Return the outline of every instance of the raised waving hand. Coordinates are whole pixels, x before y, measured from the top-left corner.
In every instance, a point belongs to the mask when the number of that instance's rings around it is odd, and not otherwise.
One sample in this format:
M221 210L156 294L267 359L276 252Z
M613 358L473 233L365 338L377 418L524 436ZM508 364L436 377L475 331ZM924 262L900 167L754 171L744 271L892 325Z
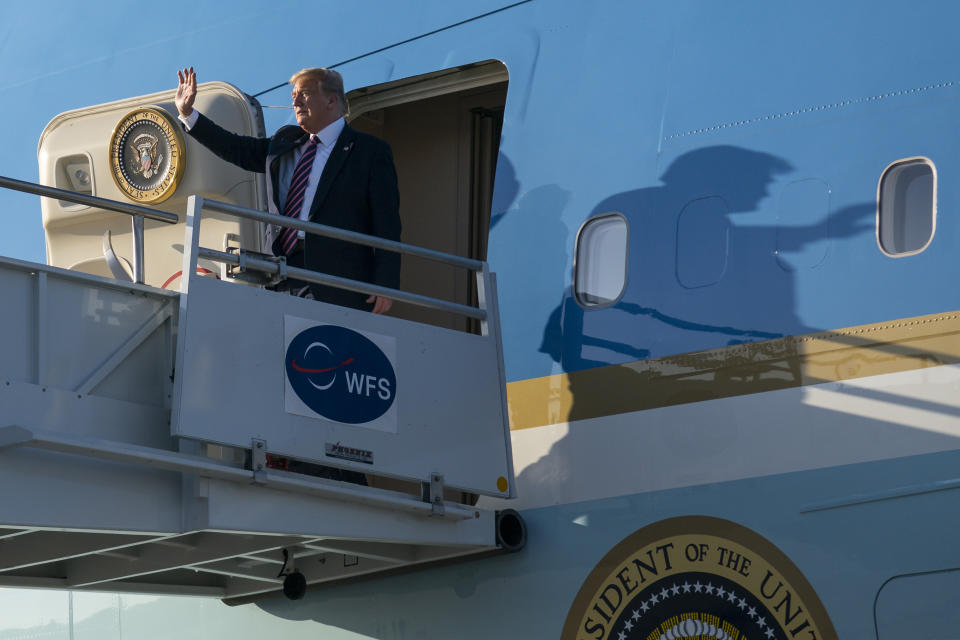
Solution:
M192 113L197 91L196 75L192 66L178 71L177 74L179 82L175 99L176 106L180 115L186 117Z

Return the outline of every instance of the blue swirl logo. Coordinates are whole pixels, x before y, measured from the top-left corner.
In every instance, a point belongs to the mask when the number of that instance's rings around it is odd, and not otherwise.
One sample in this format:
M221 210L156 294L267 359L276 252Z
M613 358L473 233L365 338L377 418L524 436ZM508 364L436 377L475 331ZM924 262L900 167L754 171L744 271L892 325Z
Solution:
M396 396L396 376L391 362L381 349L367 337L353 330L333 325L320 325L303 330L291 340L285 355L285 368L287 377L294 392L310 409L327 419L350 424L361 424L377 419L389 410Z

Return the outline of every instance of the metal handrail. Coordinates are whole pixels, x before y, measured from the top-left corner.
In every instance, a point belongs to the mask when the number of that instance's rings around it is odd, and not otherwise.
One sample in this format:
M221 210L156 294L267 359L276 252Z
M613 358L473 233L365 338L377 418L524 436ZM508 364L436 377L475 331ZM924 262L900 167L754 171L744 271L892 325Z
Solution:
M379 249L383 249L416 256L475 271L483 271L483 262L451 254L321 224L309 222L213 200L204 199L204 208L244 218L296 229L313 234L351 242ZM0 176L0 187L109 210L171 224L177 223L180 219L177 215L140 206L33 183Z
M192 196L188 203L188 219L203 210L208 210L264 223L297 229L312 234L354 243L378 249L416 256L478 272L478 287L482 287L483 276L486 272L486 263L476 260L370 235L225 203ZM197 246L198 256L213 261L256 270L273 276L290 277L309 282L376 296L381 296L423 307L447 312L479 320L485 324L489 316L483 304L478 308L373 284L280 264L257 255L242 255L217 251L209 248Z
M82 194L75 192L0 176L0 187L33 194L110 210L133 216L140 216L168 224L175 224L180 220L176 214L156 210L145 207Z
M475 271L482 271L485 264L481 261L374 236L325 225L256 210L217 201L204 199L203 208L244 218L296 229L312 234L350 242L378 249L383 249L405 254L412 255Z
M237 217L299 230L312 234L354 243L378 249L416 256L481 273L485 271L485 262L361 233L270 213L213 200L200 199L203 208ZM178 223L179 217L175 214L136 205L0 176L0 187L118 212L132 216L133 255L135 282L143 284L143 222L145 218L169 224ZM488 318L486 310L375 285L290 267L285 269L299 279L374 295L384 295L420 306L436 309L484 321ZM205 258L224 263L237 265L240 261L238 256L197 246ZM276 275L282 271L278 264L251 257L245 260L253 269Z
M290 278L357 292L368 295L381 296L423 307L451 313L483 321L487 320L488 314L486 310L387 287L299 268L287 266L284 274ZM235 266L244 264L244 268L253 269L274 276L281 275L281 266L275 261L247 255L242 258L237 254L218 251L198 246L198 257Z
M162 223L173 224L179 222L179 217L175 214L98 197L86 195L75 192L0 176L0 187L66 201L114 211L131 216L132 248L134 281L139 284L144 284L144 219L148 218Z
M375 248L413 255L477 271L478 291L484 288L488 272L485 262L479 261L364 234L216 201L210 201L198 196L192 196L188 199L186 248L191 248L185 252L184 273L193 273L195 259L200 257L217 262L257 271L282 278L287 277L369 295L385 297L419 306L461 315L481 321L481 328L484 332L489 316L486 305L481 304L479 308L429 297L375 284L289 266L282 260L275 260L261 254L222 252L199 245L199 228L204 212L208 210L242 218L299 229L309 233L355 243Z

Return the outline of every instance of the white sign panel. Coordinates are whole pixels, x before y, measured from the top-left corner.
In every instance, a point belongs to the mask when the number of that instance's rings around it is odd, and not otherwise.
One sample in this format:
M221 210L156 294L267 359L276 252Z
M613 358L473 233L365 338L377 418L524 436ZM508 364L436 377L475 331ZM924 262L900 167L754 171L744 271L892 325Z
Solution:
M510 495L510 453L504 416L503 379L496 342L489 336L475 335L194 276L181 306L171 431L174 436L246 449L255 440L265 441L269 454L307 462L419 482L436 472L444 474L445 485L461 490L499 496Z
M314 320L284 315L283 370L285 394L284 407L286 412L311 418L393 433L397 432L397 399L399 376L396 365L396 341L394 337L358 331L338 325L318 323Z

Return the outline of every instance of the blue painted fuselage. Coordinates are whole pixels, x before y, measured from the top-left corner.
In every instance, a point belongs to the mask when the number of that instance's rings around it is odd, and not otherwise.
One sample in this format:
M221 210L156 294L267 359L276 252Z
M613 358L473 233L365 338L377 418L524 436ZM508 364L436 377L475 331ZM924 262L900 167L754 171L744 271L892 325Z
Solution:
M101 26L124 42L86 42L91 52L78 67L37 57L0 88L6 121L18 124L7 144L20 152L18 168L0 173L23 177L38 128L24 125L66 109L167 88L177 67L194 63L203 79L223 79L252 92L283 82L292 69L337 63L349 90L487 60L502 60L509 74L489 233L488 259L498 278L506 373L510 384L728 347L960 310L960 289L952 285L960 247L960 164L955 123L960 106L960 43L954 33L960 7L948 2L898 3L860 0L798 3L681 1L676 2L485 2L329 6L317 17L312 2L248 3L228 19L212 7L192 7L195 31L144 48L125 40L137 31L118 5ZM699 424L670 421L670 432L646 430L658 409L619 415L615 428L601 417L578 421L561 414L554 424L515 431L514 452L544 449L516 469L530 541L523 552L319 591L298 602L271 600L256 605L274 617L321 622L331 637L415 638L558 637L581 585L607 551L639 528L676 516L707 515L734 521L772 541L809 579L841 638L894 637L905 623L914 631L952 629L959 613L918 595L916 619L884 618L884 584L933 573L947 586L906 590L926 595L956 586L960 557L950 539L960 525L955 507L960 429L940 431L916 451L807 460L740 473L745 449L753 460L779 456L786 441L753 437L810 398L800 393L770 401L777 409L762 417L749 408L722 409L740 415L711 441L708 400L689 410ZM914 256L890 257L877 242L877 184L888 164L914 156L929 159L937 172L935 232L929 246ZM590 217L610 211L624 215L629 231L625 288L615 304L593 309L578 305L572 288L577 232ZM926 424L839 411L818 407L823 423L856 431L853 440L873 444L893 429L922 433ZM678 468L691 459L720 471L705 481L694 467L687 482L640 481L653 440L667 438ZM910 400L909 407L957 421L953 404ZM182 8L158 18L160 30L180 35ZM603 391L612 398L634 394L644 382L630 379ZM267 132L289 122L289 111L265 109ZM287 104L287 86L259 95L262 104ZM35 117L14 94L20 87L46 111ZM614 456L621 468L575 462L582 451L591 460ZM319 22L317 39L298 37L299 22ZM43 82L42 64L57 66L51 82ZM897 413L899 388L883 400ZM88 99L102 73L113 79ZM873 499L909 486L895 499ZM22 46L14 35L2 53Z

